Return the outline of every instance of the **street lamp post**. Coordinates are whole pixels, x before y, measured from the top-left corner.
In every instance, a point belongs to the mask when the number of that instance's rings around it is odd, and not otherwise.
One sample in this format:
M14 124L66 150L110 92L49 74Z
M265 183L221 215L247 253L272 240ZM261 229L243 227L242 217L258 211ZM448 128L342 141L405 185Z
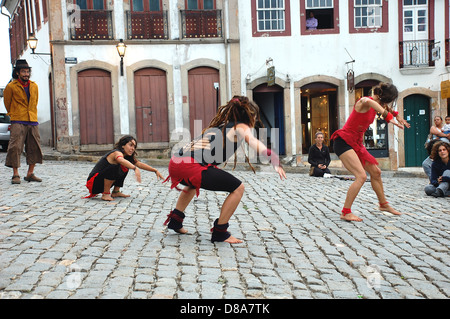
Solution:
M125 55L126 47L128 47L124 44L123 39L120 39L120 41L116 46L116 48L121 59L120 64L120 73L122 77L123 75L123 59Z

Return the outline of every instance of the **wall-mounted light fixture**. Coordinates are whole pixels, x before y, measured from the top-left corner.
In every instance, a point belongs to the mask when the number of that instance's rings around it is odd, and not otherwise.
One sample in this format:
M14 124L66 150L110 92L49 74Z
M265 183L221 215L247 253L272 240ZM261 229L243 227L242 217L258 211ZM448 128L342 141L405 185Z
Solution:
M123 75L123 59L125 55L126 47L128 47L124 44L123 39L120 39L120 41L116 46L116 48L121 59L120 64L120 71L122 77Z
M38 40L35 36L34 34L31 34L29 38L27 40L28 45L32 51L32 54L39 55L52 55L49 53L36 53L35 50L37 48Z

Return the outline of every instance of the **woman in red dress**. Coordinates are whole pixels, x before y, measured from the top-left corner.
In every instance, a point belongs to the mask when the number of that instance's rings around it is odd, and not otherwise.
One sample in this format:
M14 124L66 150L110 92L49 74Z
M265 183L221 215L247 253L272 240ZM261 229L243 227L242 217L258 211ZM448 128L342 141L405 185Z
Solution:
M395 215L401 214L388 204L384 193L380 170L377 161L367 150L363 144L364 133L373 122L377 113L381 113L387 123L392 123L401 129L411 126L396 112L391 109L392 103L398 98L398 90L393 84L381 83L373 89L372 97L363 97L356 102L352 112L346 122L343 128L336 131L331 137L334 142L334 149L336 153L346 169L355 176L355 180L351 185L347 193L342 213L340 218L349 221L361 221L363 220L351 212L351 207L360 190L367 178L366 171L370 174L371 185L378 198L380 210L389 212ZM398 122L394 121L395 116Z

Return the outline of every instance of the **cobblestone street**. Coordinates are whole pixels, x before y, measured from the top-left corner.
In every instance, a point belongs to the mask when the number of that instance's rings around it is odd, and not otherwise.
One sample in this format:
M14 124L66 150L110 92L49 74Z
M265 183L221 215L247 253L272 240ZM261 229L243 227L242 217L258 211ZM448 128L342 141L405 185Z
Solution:
M123 191L132 197L106 202L98 198L86 199L85 179L95 163L82 161L47 161L36 167L35 174L43 179L42 183L23 182L27 167L24 162L20 170L22 181L21 185L11 185L12 170L4 166L5 152L0 154L0 298L137 298L223 299L228 298L335 298L358 299L410 298L445 299L450 297L450 199L427 197L423 191L427 179L414 177L394 177L391 172L383 172L384 186L389 203L404 214L398 217L378 211L376 197L369 184L365 184L352 209L364 220L360 223L350 223L339 220L339 214L350 182L331 178L314 178L302 173L288 173L288 179L281 182L275 172L265 168L255 174L243 169L232 173L245 182L246 194L230 222L229 231L236 237L244 240L243 244L210 243L210 229L227 194L202 191L186 210L185 226L189 231L189 235L178 235L162 226L180 193L155 179L155 174L143 171L141 185L135 182L133 174L127 177ZM158 167L163 175L167 177L167 167Z

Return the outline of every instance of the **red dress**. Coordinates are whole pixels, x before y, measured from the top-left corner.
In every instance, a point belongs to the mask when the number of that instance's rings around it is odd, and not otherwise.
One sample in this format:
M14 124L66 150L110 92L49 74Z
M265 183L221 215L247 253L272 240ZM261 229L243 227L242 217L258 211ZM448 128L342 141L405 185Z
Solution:
M377 113L372 107L367 112L363 113L357 112L354 107L352 112L346 122L343 128L338 130L333 133L330 139L332 140L340 137L349 145L350 145L357 155L363 165L367 162L373 164L378 165L377 161L367 150L364 146L363 143L364 134L368 128L373 122Z

